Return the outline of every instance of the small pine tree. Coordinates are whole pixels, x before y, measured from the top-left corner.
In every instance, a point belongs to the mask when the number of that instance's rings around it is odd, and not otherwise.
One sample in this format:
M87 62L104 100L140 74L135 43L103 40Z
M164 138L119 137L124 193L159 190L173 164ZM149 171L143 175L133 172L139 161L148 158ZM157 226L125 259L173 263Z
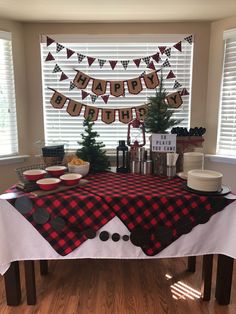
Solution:
M97 142L96 139L99 135L97 132L92 130L94 124L95 123L90 120L90 118L86 118L83 123L83 125L85 128L85 135L83 132L82 137L82 141L77 143L83 146L77 150L76 155L80 158L86 161L90 162L90 172L94 173L98 172L102 172L109 169L110 165L110 163L108 157L103 149L106 146L101 142Z
M145 124L146 131L152 133L166 133L168 128L170 128L180 123L183 120L177 119L171 119L172 114L173 116L174 111L169 109L168 105L165 101L167 94L163 86L163 78L161 74L160 82L158 90L156 90L156 95L148 98L150 102L149 101L148 111L144 120Z

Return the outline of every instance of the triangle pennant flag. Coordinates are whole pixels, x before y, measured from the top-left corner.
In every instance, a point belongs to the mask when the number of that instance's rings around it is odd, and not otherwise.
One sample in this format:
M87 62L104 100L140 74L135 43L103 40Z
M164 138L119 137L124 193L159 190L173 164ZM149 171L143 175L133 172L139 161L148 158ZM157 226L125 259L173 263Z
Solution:
M61 50L65 48L64 46L58 43L57 42L57 46L56 51L57 53L61 51Z
M158 63L160 61L160 57L158 51L156 54L152 55L152 59L156 61Z
M182 86L176 79L173 87L173 89L176 89Z
M177 43L176 43L173 47L177 49L178 51L182 52L182 42L180 41Z
M176 77L173 71L171 70L170 70L166 78L167 79L171 79Z
M86 98L86 97L90 94L83 90L81 91L82 95L82 100Z
M106 60L98 59L99 64L100 68L102 68L106 62Z
M182 96L189 95L189 93L186 88L183 88L183 89L180 94Z
M166 46L159 46L158 48L160 51L162 55L165 51L166 49Z
M164 63L163 62L162 67L171 67L171 66L168 59L166 59Z
M72 90L76 87L74 83L72 82L70 82L70 86L69 90Z
M61 74L60 81L62 81L68 79L68 77L63 71Z
M60 67L56 64L53 70L53 73L61 72L62 71Z
M192 44L193 40L193 36L191 35L189 36L184 38L184 40L185 40L190 44Z
M167 48L164 52L167 56L169 59L171 56L171 48Z
M95 60L95 58L87 56L87 58L89 66L91 66Z
M109 98L109 95L102 95L101 98L103 99L104 103L108 104L107 103Z
M79 53L77 54L78 58L78 63L81 63L85 57L85 55Z
M155 70L156 70L155 66L152 60L147 67L148 68Z
M98 96L90 94L91 99L92 103L95 103L96 99L97 101Z
M134 59L133 61L137 67L139 67L141 60L142 59Z
M55 59L51 53L49 52L45 60L46 61L50 61L55 60Z
M55 42L53 39L47 36L46 40L47 46L47 47L51 45L51 44Z
M120 61L124 68L126 70L128 66L129 62L129 60L125 61Z
M68 59L76 52L72 50L67 48L66 50L67 52L67 59Z
M111 67L113 71L115 67L117 63L117 61L116 60L109 60L109 62L111 66Z
M149 65L150 61L150 56L148 56L141 59L147 64L145 65Z

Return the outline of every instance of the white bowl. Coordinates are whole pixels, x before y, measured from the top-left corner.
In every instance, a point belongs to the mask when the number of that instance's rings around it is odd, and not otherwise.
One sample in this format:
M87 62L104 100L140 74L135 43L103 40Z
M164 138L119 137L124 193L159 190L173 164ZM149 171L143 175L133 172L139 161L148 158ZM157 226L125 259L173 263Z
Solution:
M91 163L87 162L86 161L84 165L70 165L72 164L68 163L68 169L70 173L74 173L81 174L83 177L87 175L89 171L90 165L90 164Z

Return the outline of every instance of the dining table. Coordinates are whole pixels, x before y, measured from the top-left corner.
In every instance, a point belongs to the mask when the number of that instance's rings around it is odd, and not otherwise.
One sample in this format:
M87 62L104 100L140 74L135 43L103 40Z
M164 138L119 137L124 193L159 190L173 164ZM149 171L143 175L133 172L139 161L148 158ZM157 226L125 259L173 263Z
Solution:
M202 281L202 298L207 301L211 295L211 287L213 255L218 254L218 262L216 286L216 299L219 304L228 304L230 300L230 295L233 267L233 260L236 255L235 237L236 211L235 195L230 193L226 195L195 193L186 187L186 181L176 177L172 179L159 176L124 173L103 172L86 176L84 183L61 190L57 192L53 191L45 193L27 193L20 191L13 187L0 197L0 274L4 275L7 301L8 305L19 305L21 297L19 271L19 261L24 261L25 265L27 298L28 304L36 304L36 293L34 273L34 261L39 260L41 264L41 271L46 273L48 260L78 259L90 258L95 259L152 259L182 257L188 257L188 269L194 272L196 256L203 256Z

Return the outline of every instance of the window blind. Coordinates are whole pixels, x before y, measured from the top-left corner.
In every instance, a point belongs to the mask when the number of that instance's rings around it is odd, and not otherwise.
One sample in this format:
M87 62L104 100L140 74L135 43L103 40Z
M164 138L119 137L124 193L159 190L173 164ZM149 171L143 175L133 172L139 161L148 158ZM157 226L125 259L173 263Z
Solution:
M148 90L143 83L143 88L142 92L136 95L129 94L126 89L125 97L117 97L110 96L108 103L104 103L100 96L93 105L89 96L82 101L81 95L81 91L76 88L70 91L69 86L76 73L73 69L77 69L95 78L110 80L124 80L133 78L139 76L142 72L148 70L142 60L138 69L132 61L133 59L152 55L158 51L158 46L172 46L178 42L176 38L166 41L148 41L148 36L135 38L130 37L129 40L120 38L116 43L113 38L112 42L105 39L100 36L98 41L96 38L82 38L79 42L72 39L58 42L66 47L82 54L106 60L131 60L126 70L119 61L113 71L107 61L101 70L97 61L97 59L89 68L86 57L80 64L75 53L71 58L67 59L65 48L56 54L56 47L55 43L47 47L45 42L41 44L42 69L43 82L45 139L47 145L58 143L66 143L69 149L74 149L78 148L78 143L81 139L81 132L83 132L83 112L77 117L72 117L67 114L66 107L60 110L52 108L50 101L52 94L48 87L53 88L70 98L83 103L101 108L124 108L138 106L148 102L148 97L155 95L155 90ZM173 48L169 61L171 64L171 68L163 68L163 77L165 78L171 69L174 72L179 82L190 92L191 86L192 54L192 45L182 41L182 53ZM94 129L100 134L99 140L103 141L107 150L113 149L117 146L118 140L126 140L127 136L127 126L118 121L118 113L116 113L116 121L109 126L101 121L101 113L99 113L98 119L95 123ZM190 100L190 95L183 97L184 104L180 108L176 110L174 115L176 118L183 119L181 126L189 126ZM61 73L52 73L55 65L58 64L63 72L70 78L64 81L59 81ZM165 89L170 92L173 92L174 79L165 80ZM44 62L48 52L52 53L56 61ZM87 93L91 93L92 82L86 88ZM167 56L162 56L164 62Z
M16 115L15 92L14 79L13 68L12 49L11 34L9 33L0 31L0 157L14 155L18 153L18 143L17 126Z
M225 37L225 43L224 62L222 75L221 94L218 135L217 153L221 155L236 155L236 29L235 32L227 32L224 37Z

